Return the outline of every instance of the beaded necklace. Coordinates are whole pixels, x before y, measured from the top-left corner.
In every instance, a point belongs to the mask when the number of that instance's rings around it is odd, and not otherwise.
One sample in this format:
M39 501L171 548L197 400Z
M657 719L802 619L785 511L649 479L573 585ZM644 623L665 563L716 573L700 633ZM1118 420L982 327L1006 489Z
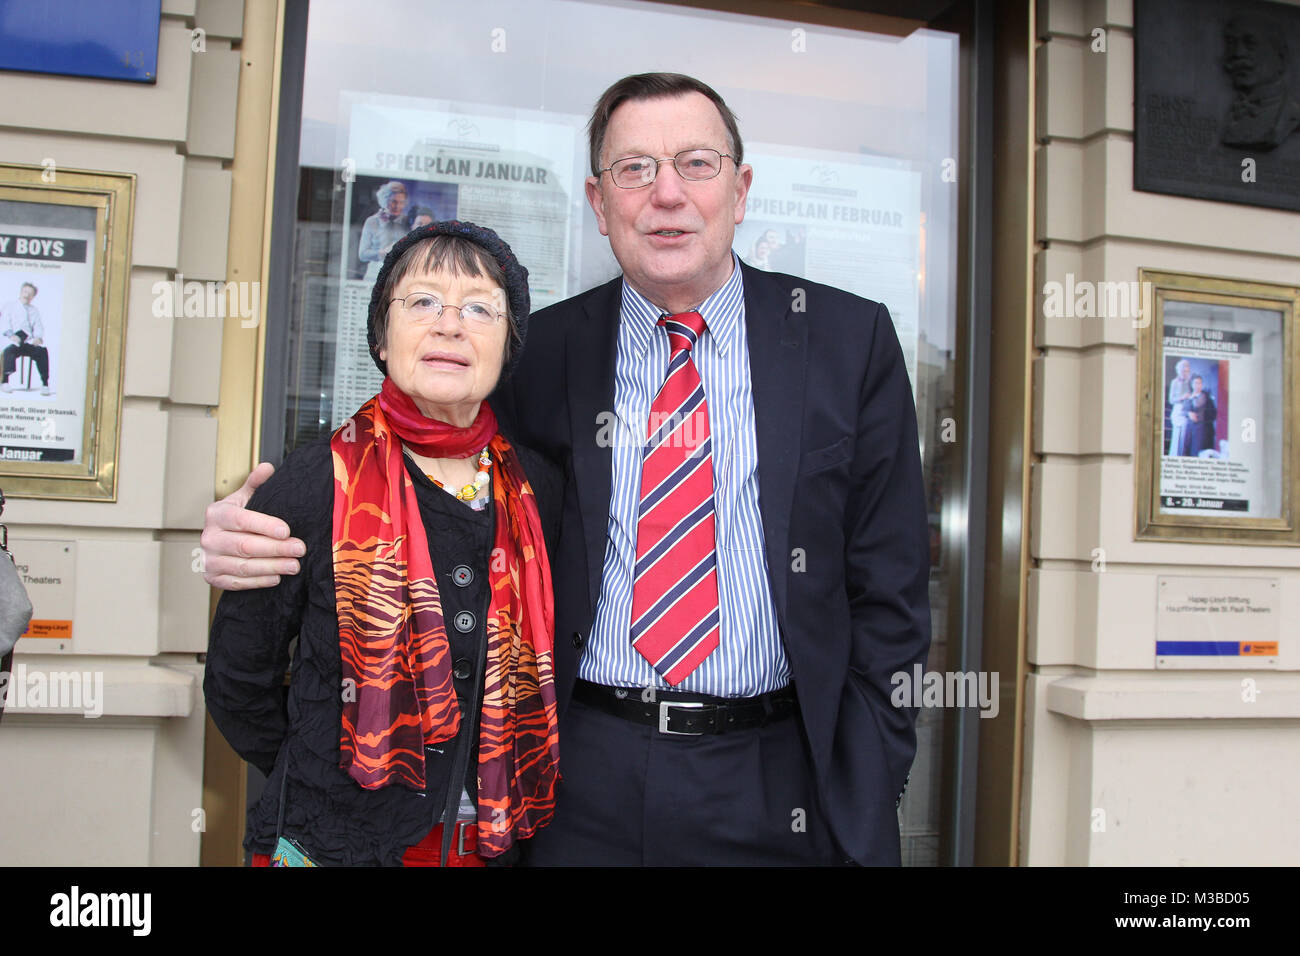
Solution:
M426 476L436 485L459 500L467 502L472 501L478 497L482 489L489 482L489 470L491 466L491 460L488 448L485 446L478 458L479 469L472 483L465 484L457 491L447 488L444 483L431 474L425 472Z

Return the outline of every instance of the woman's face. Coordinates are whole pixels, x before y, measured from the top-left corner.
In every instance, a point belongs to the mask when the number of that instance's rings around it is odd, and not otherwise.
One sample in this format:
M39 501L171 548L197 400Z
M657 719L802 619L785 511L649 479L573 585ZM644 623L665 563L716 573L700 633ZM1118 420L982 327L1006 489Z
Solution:
M388 325L385 343L379 353L394 384L411 398L424 415L463 427L472 423L482 401L493 391L502 370L509 323L503 314L493 325L483 326L468 318L462 319L458 308L445 308L436 319L417 318L399 301L389 302ZM505 313L505 291L485 276L460 276L443 271L408 274L394 289L392 298L404 298L414 292L429 293L443 303L453 306L469 302L484 302L495 312Z
M401 214L405 206L407 197L404 191L394 190L389 197L386 208L391 215L396 216Z
M418 228L432 224L433 220L431 216L421 214L414 219L412 226L413 229Z

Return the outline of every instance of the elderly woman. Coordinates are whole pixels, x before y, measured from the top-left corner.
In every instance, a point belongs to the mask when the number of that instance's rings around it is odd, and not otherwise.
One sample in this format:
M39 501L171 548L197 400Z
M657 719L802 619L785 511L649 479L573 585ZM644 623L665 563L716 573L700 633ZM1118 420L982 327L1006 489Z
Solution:
M297 449L251 500L250 508L281 517L307 546L302 572L267 590L225 592L212 625L204 687L209 713L233 748L269 776L261 798L249 811L246 844L256 864L287 865L470 865L514 861L521 843L552 818L558 756L552 665L553 611L548 546L557 528L563 477L550 462L502 437L486 397L519 357L529 312L527 273L496 233L469 223L439 222L413 231L393 246L374 285L368 327L372 356L385 376L381 391L330 437ZM286 702L283 681L293 637L298 637Z
M369 281L378 275L379 266L395 243L408 232L408 219L404 213L407 202L407 190L402 182L394 180L383 184L375 193L380 208L365 220L359 241L358 258L368 264L364 276Z

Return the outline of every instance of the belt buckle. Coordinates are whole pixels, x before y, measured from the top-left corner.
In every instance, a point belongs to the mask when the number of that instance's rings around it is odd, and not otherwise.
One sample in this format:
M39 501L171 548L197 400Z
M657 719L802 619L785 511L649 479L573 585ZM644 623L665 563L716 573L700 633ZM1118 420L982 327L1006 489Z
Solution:
M464 857L468 852L465 847L465 839L469 828L466 822L461 821L457 823L458 834L457 837L457 854ZM476 827L476 822L473 823Z
M676 707L700 709L707 705L703 702L686 702L662 700L659 703L659 723L658 728L661 733L667 734L692 736L705 734L703 730L693 732L687 731L674 731L668 728L669 714L668 707Z

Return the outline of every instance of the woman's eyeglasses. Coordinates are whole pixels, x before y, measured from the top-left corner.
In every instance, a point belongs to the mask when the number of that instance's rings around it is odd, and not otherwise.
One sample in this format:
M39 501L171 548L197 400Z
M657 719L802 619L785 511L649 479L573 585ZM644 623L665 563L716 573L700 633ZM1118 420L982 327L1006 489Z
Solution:
M483 301L471 300L458 305L444 303L431 293L423 292L413 292L402 298L393 298L389 302L401 302L406 313L416 322L434 322L440 317L444 309L451 308L456 309L460 317L461 324L470 327L486 328L494 325L503 314L495 309L491 304Z

